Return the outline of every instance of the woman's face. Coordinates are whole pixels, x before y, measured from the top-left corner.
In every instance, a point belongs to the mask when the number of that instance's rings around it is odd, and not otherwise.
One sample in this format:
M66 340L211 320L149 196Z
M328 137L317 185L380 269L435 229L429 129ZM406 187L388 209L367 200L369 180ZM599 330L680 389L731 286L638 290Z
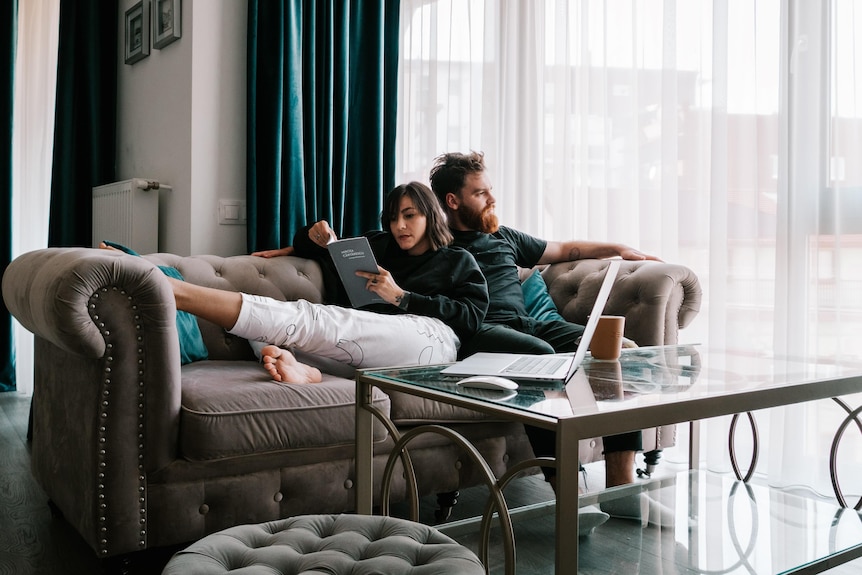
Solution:
M395 218L390 221L390 230L401 249L406 251L411 255L419 255L427 251L430 247L430 241L426 235L427 225L427 217L419 212L411 198L404 195L400 200L398 212Z

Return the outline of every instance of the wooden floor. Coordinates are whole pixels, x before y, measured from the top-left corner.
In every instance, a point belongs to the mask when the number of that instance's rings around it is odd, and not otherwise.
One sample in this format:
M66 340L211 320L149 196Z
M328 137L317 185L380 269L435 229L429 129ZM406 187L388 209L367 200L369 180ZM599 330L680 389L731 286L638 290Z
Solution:
M120 569L113 563L103 565L79 535L64 520L53 517L45 494L35 481L30 472L29 446L26 440L30 399L14 392L0 393L0 575L92 575L106 572L126 572L130 575L159 575L174 549L144 554L128 567Z
M131 575L158 575L177 548L147 551L126 563L101 563L80 537L60 518L53 517L46 497L31 475L26 433L30 399L14 392L0 393L0 575L14 575L127 573ZM661 529L642 529L632 522L612 519L602 527L603 533L580 539L581 548L602 559L602 566L581 563L581 573L609 572L627 575L682 575L668 572L657 557L627 557L625 551L634 547L633 543L643 537L661 537ZM518 575L554 574L554 517L552 511L515 523ZM512 507L552 500L553 492L537 475L516 480L506 490L507 501ZM456 520L480 514L487 494L485 488L477 488L461 494L452 519ZM489 555L492 575L504 573L499 532L494 531ZM478 537L471 528L451 536L474 551L478 551ZM862 575L862 558L830 571L830 575ZM435 498L424 498L420 505L420 521L433 524ZM600 488L601 473L588 469L588 488ZM656 541L657 548L669 554L676 552L673 542ZM396 505L391 512L394 516L407 516L406 508Z

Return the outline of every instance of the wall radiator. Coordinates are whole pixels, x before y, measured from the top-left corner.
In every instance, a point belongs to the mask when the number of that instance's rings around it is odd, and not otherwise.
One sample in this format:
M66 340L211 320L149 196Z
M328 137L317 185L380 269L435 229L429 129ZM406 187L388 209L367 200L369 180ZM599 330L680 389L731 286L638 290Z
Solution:
M109 240L122 244L142 254L158 252L159 218L158 214L159 200L159 189L170 189L170 187L153 180L137 178L111 183L93 188L92 205L93 234L92 235L93 247L97 247L100 241Z

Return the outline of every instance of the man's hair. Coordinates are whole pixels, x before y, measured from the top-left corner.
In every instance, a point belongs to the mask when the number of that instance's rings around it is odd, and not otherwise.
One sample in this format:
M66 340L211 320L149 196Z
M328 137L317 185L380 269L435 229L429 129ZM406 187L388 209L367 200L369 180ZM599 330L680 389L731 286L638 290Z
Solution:
M403 197L409 197L412 201L418 212L425 216L427 221L426 234L430 242L431 249L435 251L440 248L450 244L453 240L453 236L448 227L446 215L439 202L435 200L433 192L426 185L419 182L414 181L407 184L402 184L390 191L386 198L384 208L381 214L381 228L390 232L390 223L399 217L400 209L400 202Z
M435 164L430 171L430 184L441 205L446 209L446 196L450 193L458 194L465 184L466 177L472 174L481 173L485 171L484 156L482 152L471 151L470 153L446 153L435 158Z

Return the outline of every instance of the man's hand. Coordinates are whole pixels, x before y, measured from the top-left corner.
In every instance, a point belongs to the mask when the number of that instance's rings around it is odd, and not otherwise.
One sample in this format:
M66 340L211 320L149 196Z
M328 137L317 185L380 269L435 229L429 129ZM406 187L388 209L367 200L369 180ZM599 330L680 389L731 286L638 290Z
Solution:
M586 259L604 259L618 256L626 260L638 261L645 260L662 261L658 257L647 254L623 244L603 242L577 241L559 242L549 241L543 254L538 263L543 264L549 264Z
M286 256L293 255L295 249L291 246L283 247L283 248L253 252L251 255L254 256L266 258L270 258L280 256Z
M642 252L633 248L627 246L623 246L619 253L619 255L622 259L627 260L638 261L643 260L662 261L661 259L655 256L649 255Z

